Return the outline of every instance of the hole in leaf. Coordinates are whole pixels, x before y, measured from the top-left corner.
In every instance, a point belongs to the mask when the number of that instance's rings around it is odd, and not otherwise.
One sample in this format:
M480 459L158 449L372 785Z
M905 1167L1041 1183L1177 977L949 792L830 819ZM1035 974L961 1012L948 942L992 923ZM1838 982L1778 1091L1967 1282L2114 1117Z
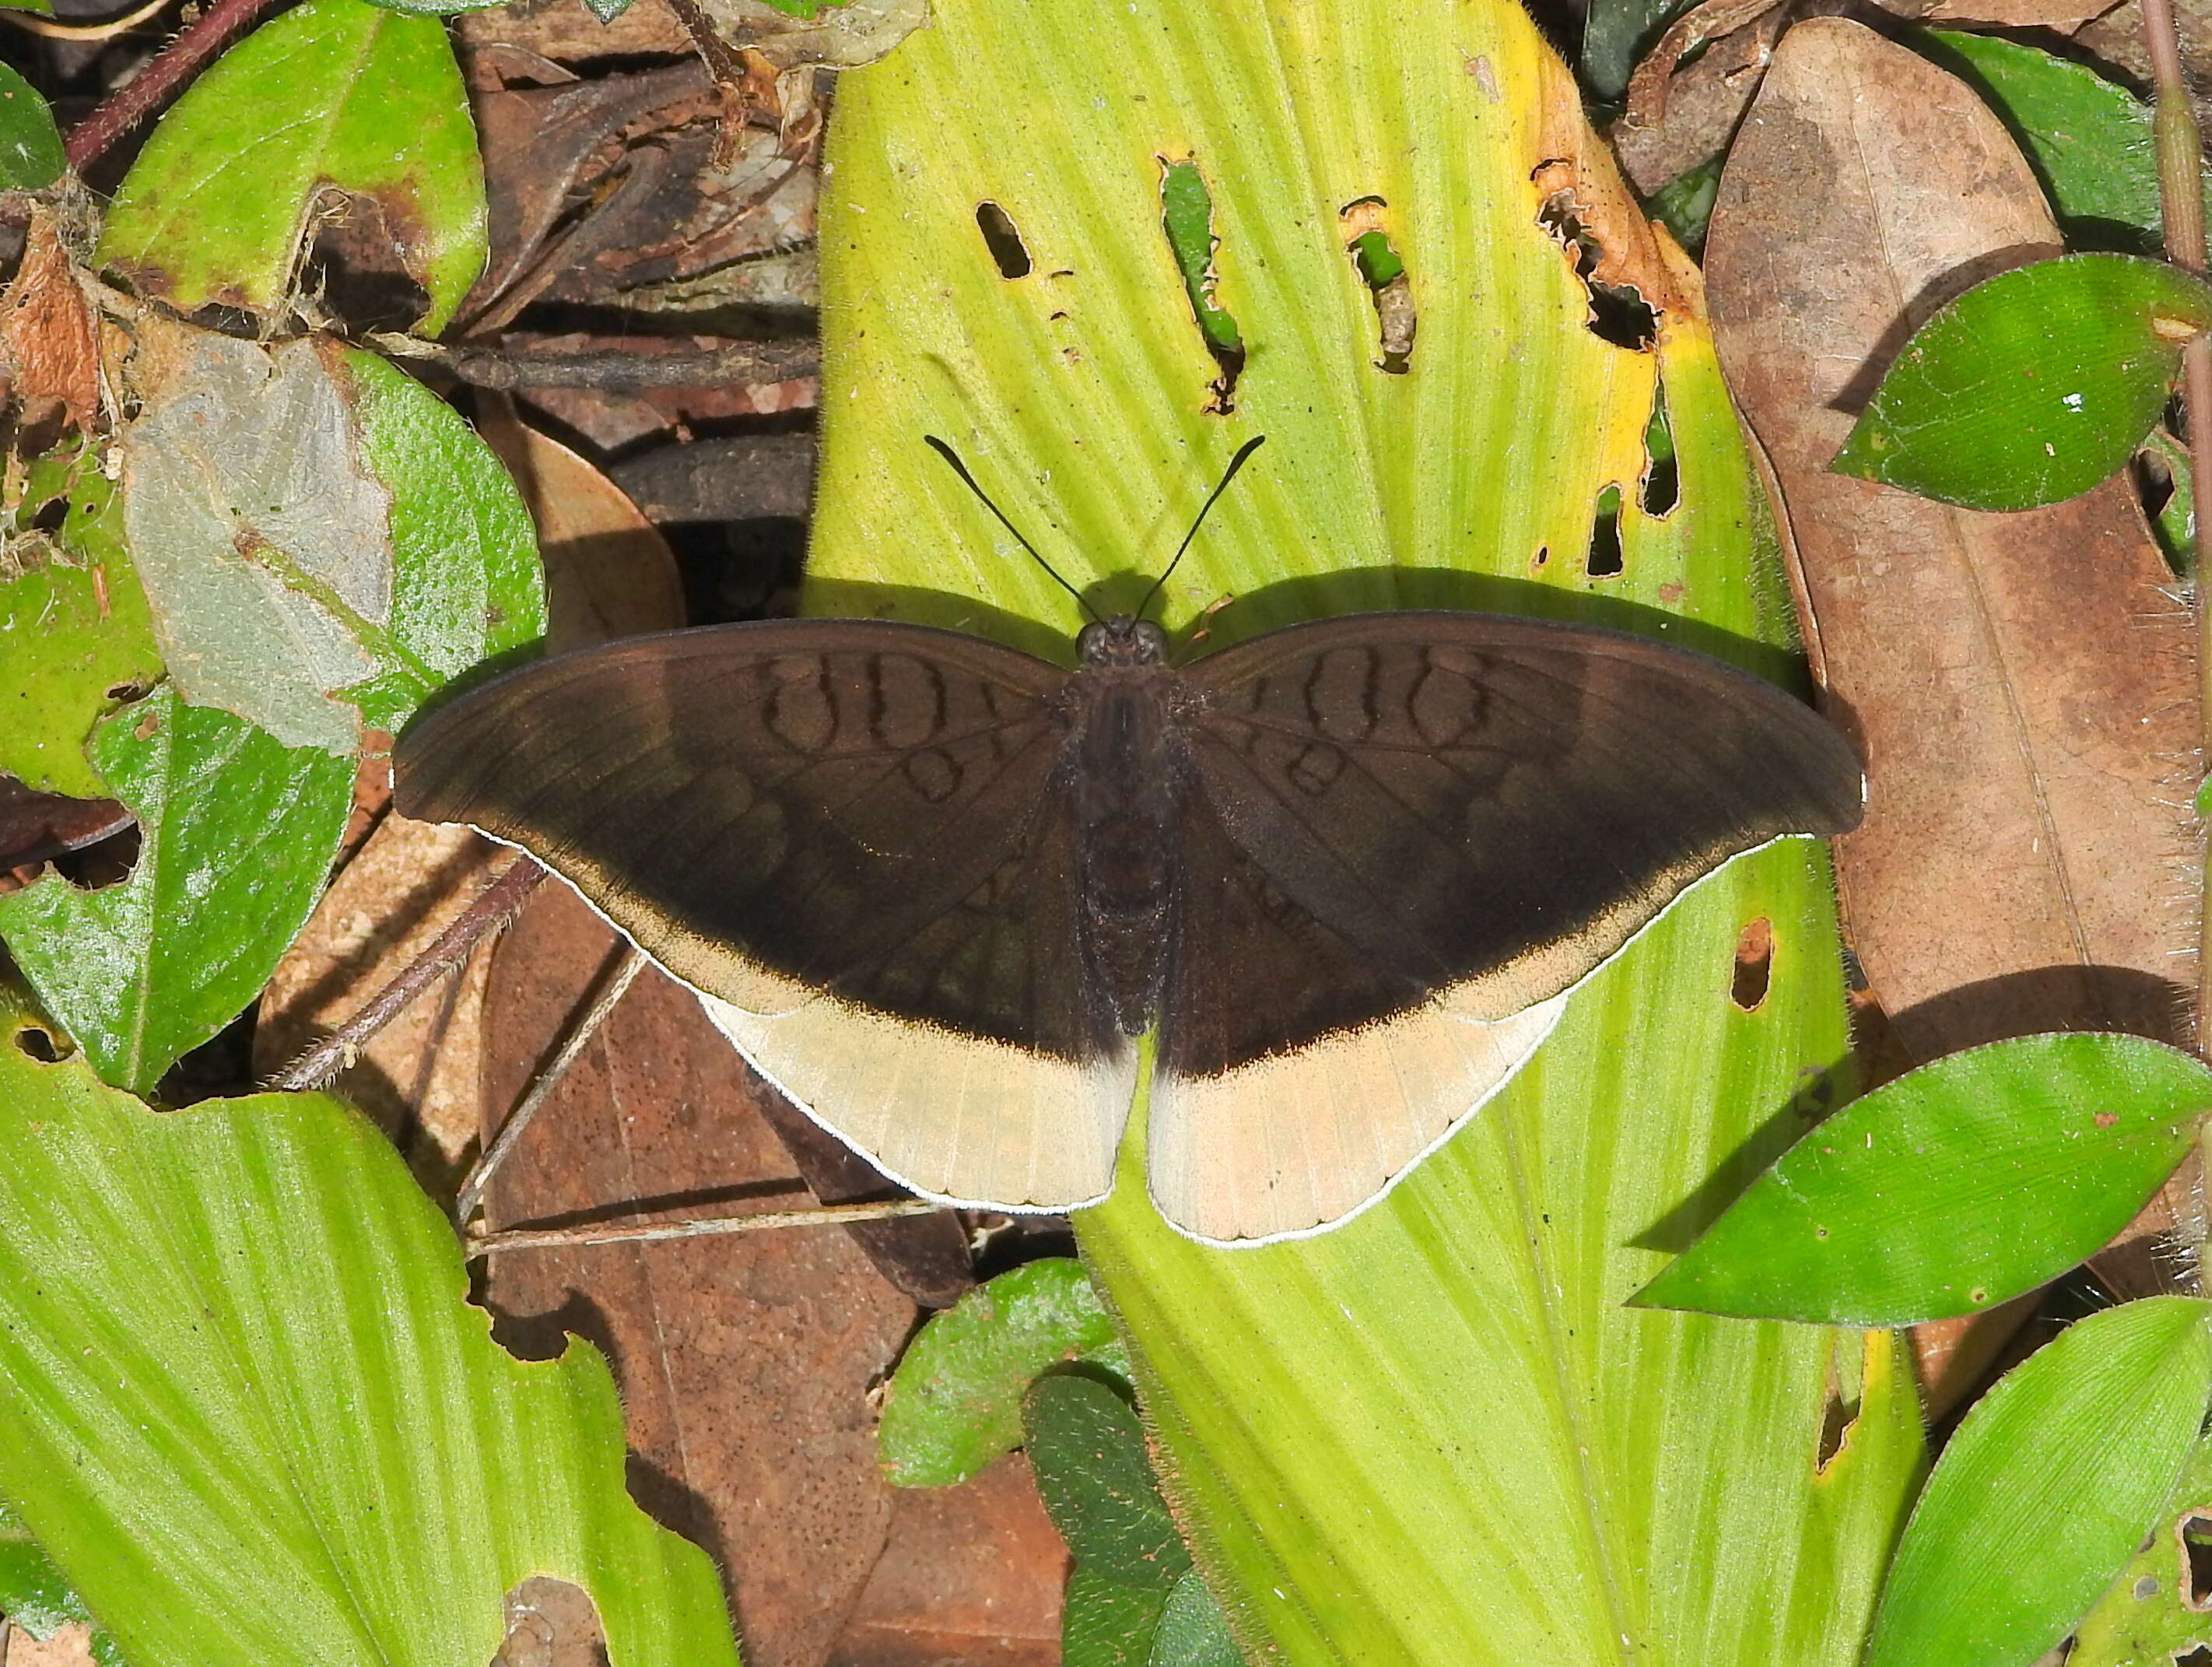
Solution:
M1361 279L1370 293L1378 318L1378 354L1375 367L1390 374L1408 372L1417 324L1410 280L1404 263L1390 242L1385 222L1386 201L1379 196L1367 196L1351 202L1340 212L1349 235L1346 247Z
M1653 409L1644 440L1647 463L1640 484L1638 503L1646 516L1663 520L1679 503L1679 470L1667 407L1663 381L1655 385Z
M1618 484L1608 484L1598 496L1586 561L1586 571L1592 579L1619 576L1624 571L1624 557L1620 529L1622 494Z
M26 1027L16 1031L14 1041L19 1051L33 1060L42 1063L56 1063L63 1056L52 1036L42 1028Z
M1845 1445L1860 1411L1857 1403L1836 1392L1831 1392L1824 1405L1821 1427L1816 1451L1816 1471L1825 1471Z
M2194 1510L2179 1519L2175 1529L2181 1552L2182 1600L2189 1609L2203 1612L2212 1609L2212 1515Z
M1010 216L1000 204L988 200L978 204L975 218L988 248L1001 277L1011 282L1028 276L1032 270L1032 261Z
M1736 947L1730 999L1741 1011L1754 1012L1764 1003L1769 990L1773 946L1773 931L1771 920L1764 916L1747 923L1740 934Z
M1235 318L1215 299L1219 278L1215 260L1220 240L1214 234L1212 197L1194 159L1172 162L1160 157L1163 228L1182 280L1194 319L1220 373L1211 386L1207 413L1224 416L1233 411L1235 391L1247 354Z
M591 1594L578 1585L541 1574L526 1579L506 1596L504 1607L506 1634L489 1667L567 1667L570 1664L603 1664L608 1660L603 1623Z
M1551 555L1547 546L1540 546L1532 559L1532 568L1540 570L1547 563Z
M1595 277L1605 252L1570 191L1562 190L1551 194L1538 212L1538 222L1565 249L1589 298L1586 326L1603 341L1632 350L1647 350L1656 338L1657 313L1632 286L1609 284Z
M2172 1657L2175 1667L2212 1667L2212 1648L2202 1644L2197 1644Z

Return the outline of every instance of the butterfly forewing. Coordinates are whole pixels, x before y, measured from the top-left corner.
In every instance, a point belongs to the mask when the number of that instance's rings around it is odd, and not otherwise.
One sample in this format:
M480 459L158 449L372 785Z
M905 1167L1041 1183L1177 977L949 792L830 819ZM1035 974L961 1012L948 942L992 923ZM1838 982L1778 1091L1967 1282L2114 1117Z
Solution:
M1129 1091L1129 1046L1092 1001L1079 963L1073 834L1049 786L1066 739L1066 672L1013 650L952 632L856 621L782 621L635 639L527 667L423 720L402 742L398 803L405 814L469 824L532 851L571 882L662 964L711 997L709 1011L763 1073L908 1183L939 1195L1013 1206L1060 1208L1103 1195Z
M1202 1238L1276 1237L1332 1221L1370 1198L1499 1087L1551 1028L1558 999L1712 866L1784 833L1833 833L1856 824L1862 788L1857 760L1834 730L1782 691L1717 662L1638 637L1500 615L1407 612L1348 617L1267 634L1189 667L1182 711L1196 786L1184 818L1192 848L1224 840L1231 855L1187 864L1172 994L1164 1011L1152 1116L1152 1186L1164 1212Z

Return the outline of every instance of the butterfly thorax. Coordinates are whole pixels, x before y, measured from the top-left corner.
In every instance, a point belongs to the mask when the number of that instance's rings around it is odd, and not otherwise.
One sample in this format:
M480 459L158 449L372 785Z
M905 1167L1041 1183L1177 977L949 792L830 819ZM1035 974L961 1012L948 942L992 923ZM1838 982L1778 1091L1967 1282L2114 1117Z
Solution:
M1085 670L1073 681L1073 722L1066 759L1074 797L1084 969L1096 995L1109 1003L1123 1033L1138 1034L1149 1025L1161 989L1172 901L1177 801L1186 774L1182 745L1166 709L1173 675L1149 651L1165 648L1157 627L1139 626L1106 641L1104 655L1085 658Z

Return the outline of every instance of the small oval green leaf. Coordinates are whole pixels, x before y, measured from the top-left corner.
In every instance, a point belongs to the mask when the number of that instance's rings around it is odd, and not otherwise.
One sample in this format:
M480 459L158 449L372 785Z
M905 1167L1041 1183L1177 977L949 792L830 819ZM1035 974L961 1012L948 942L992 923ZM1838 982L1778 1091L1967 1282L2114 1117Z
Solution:
M880 1451L886 1475L895 1485L917 1488L949 1487L968 1479L1022 1441L1022 1398L1032 1382L1055 1364L1080 1360L1097 1363L1126 1380L1131 1373L1126 1351L1082 1264L1071 1258L1048 1258L1017 1268L964 1294L955 1306L931 1318L908 1348L889 1386L879 1428Z
M2116 1035L2064 1034L2019 1038L1959 1053L1917 1069L1845 1106L1781 1157L1688 1250L1632 1300L1641 1306L1882 1327L1979 1311L2046 1281L2117 1234L2191 1147L2199 1116L2212 1105L2212 1072L2187 1054L2144 1039Z
M1237 1647L1222 1610L1198 1570L1194 1568L1184 1574L1169 1594L1152 1647L1149 1667L1243 1667L1243 1658Z
M1192 1564L1154 1479L1142 1427L1135 1413L1121 1396L1097 1379L1066 1372L1046 1376L1032 1387L1023 1405L1027 1451L1048 1511L1079 1564L1096 1574L1122 1584L1164 1590L1176 1584Z
M65 153L49 106L42 97L15 70L0 64L0 191L37 191L56 183L66 167Z
M2128 1304L2082 1320L2006 1376L1965 1418L1922 1494L1891 1567L1864 1667L2023 1667L2068 1633L2132 1553L2168 1494L2198 1432L2212 1389L2212 1342L2203 1300L2169 1296Z
M1832 467L1942 501L1985 510L2017 510L2061 501L2092 489L2124 466L2160 416L2185 339L2212 326L2212 287L2163 262L2108 254L2081 254L2023 267L1975 285L1923 324L1889 368Z

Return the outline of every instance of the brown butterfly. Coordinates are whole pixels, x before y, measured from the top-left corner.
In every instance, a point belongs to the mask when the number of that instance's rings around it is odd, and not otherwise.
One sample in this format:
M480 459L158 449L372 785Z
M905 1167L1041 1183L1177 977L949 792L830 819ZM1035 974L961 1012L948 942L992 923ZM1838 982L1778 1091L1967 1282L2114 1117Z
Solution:
M717 626L618 642L526 666L428 714L398 747L397 804L410 817L470 824L538 855L701 999L740 1051L801 1107L907 1186L945 1201L1017 1210L1060 1210L1103 1198L1137 1086L1139 1037L1158 1027L1147 1124L1150 1192L1170 1222L1203 1240L1249 1244L1334 1226L1373 1200L1493 1094L1545 1037L1571 990L1709 868L1779 836L1846 830L1861 811L1860 764L1834 729L1782 690L1714 660L1633 635L1498 614L1406 611L1329 618L1272 632L1175 667L1162 629L1140 617L1095 620L1078 637L1075 671L961 632L863 619L793 619Z

